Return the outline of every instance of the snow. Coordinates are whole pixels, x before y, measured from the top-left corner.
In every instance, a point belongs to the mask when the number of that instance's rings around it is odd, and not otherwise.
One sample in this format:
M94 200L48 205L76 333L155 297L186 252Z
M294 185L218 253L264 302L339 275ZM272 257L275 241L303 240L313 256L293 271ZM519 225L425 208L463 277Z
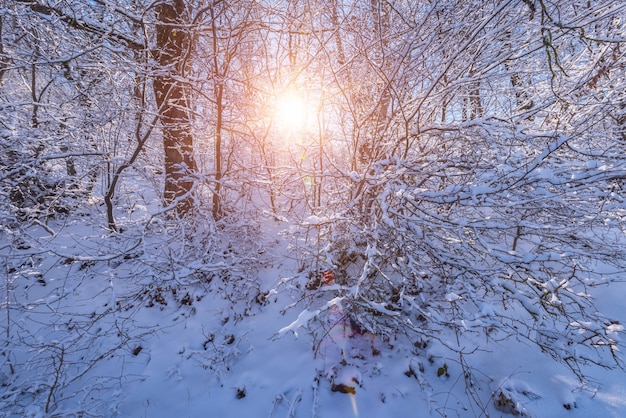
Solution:
M298 277L297 262L284 260L285 241L266 253L255 283L266 295L266 302L248 304L227 298L228 284L215 277L210 284L180 287L171 279L157 279L158 271L148 267L134 284L126 280L137 264L112 265L107 260L94 265L79 257L67 264L58 264L52 253L42 264L48 265L47 286L37 284L34 273L27 277L28 286L22 290L13 289L12 328L19 324L24 341L32 334L44 349L16 351L21 346L13 340L3 355L0 417L78 416L85 411L94 416L133 417L211 416L216 417L308 417L505 416L515 414L556 417L623 416L626 411L626 384L621 370L588 369L593 383L580 383L564 365L550 361L539 349L520 339L491 340L489 333L468 338L475 344L471 391L465 389L462 363L444 346L433 341L426 347L415 347L400 335L388 343L371 334L356 334L342 312L342 297L331 295L342 289L337 284L316 296L316 303L304 305L296 289L288 286ZM619 281L594 289L601 304L604 297L612 303L614 323L606 325L606 333L615 335L623 330L626 308L611 301L626 291L626 284ZM45 357L66 349L66 374L53 393L50 411L45 414L46 402L60 357ZM79 228L64 238L60 234L54 239L71 254L80 254L84 242L75 235ZM135 298L139 288L158 293L165 303ZM498 308L482 302L476 318L494 316ZM67 333L68 318L73 318L82 339ZM276 242L276 228L267 228L264 242ZM460 302L462 297L451 290L444 296L447 302ZM91 327L85 317L91 311L101 318ZM45 324L47 313L54 317L54 331ZM507 288L530 309L523 294ZM83 364L77 355L98 360ZM184 275L191 275L190 267L180 267ZM15 376L9 373L8 363L15 365ZM469 329L483 322L469 321ZM30 306L27 311L19 311L18 305ZM191 297L182 305L184 291ZM318 318L328 318L325 326ZM220 263L207 263L211 269Z
M336 14L302 13L307 4L251 2L221 2L219 9L173 10L175 27L189 16L197 30L193 53L140 54L130 32L145 25L145 45L155 47L155 4L101 0L82 2L8 2L0 17L7 27L0 38L0 390L0 417L471 417L626 417L626 379L622 350L626 317L626 229L624 137L624 56L617 47L597 40L622 41L623 0L587 2L585 12L565 1L550 2L541 10L526 2L406 2L337 4ZM281 130L267 102L284 87L300 90L318 116L303 129ZM185 87L160 105L158 80ZM173 65L160 69L152 65L159 55ZM211 32L211 11L222 20ZM298 26L297 38L281 35ZM179 134L182 146L169 146Z
M453 302L461 298L460 296L453 292L447 293L445 297L448 302Z
M292 331L297 338L296 330L301 327L306 327L308 321L315 317L319 314L320 310L311 311L305 310L299 314L298 319L286 327L279 330L279 334L283 334L288 331Z
M320 217L315 215L310 215L312 216L308 216L304 221L303 224L306 225L318 226L329 222L329 219L324 217Z

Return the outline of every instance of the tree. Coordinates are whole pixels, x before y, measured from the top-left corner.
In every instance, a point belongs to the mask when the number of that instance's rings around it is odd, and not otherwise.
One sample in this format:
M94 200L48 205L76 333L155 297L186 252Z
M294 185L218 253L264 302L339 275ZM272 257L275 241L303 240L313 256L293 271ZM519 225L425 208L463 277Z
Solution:
M194 184L193 174L196 169L193 153L193 137L191 133L188 87L184 79L191 55L192 42L188 29L188 8L183 1L174 1L162 3L155 7L156 21L154 29L154 48L149 51L150 38L143 41L135 39L133 35L109 29L105 19L98 21L84 18L79 7L72 10L50 6L31 0L18 0L18 4L23 4L39 15L54 17L67 27L91 36L101 42L95 48L107 52L109 43L127 49L124 53L138 60L135 70L140 70L146 59L144 52L152 52L157 65L156 69L147 75L152 75L155 100L163 134L165 183L163 198L166 206L173 205L180 216L186 214L192 206L191 192ZM107 195L109 225L114 228L112 199L115 194L115 188L123 171L135 162L153 127L147 126L147 133L137 132L137 144L127 161L116 168ZM115 20L123 22L117 26L129 30L141 28L145 34L146 21L118 7L107 8L108 18L113 14ZM97 2L93 7L97 9L101 4Z
M384 338L405 335L414 342L437 338L462 365L469 387L473 370L467 358L481 346L468 336L527 339L584 378L584 364L620 365L614 319L599 314L586 290L626 268L622 191L626 174L624 151L626 118L623 1L573 3L562 0L394 2L386 0L334 0L327 6L296 0L275 3L217 1L189 4L183 0L110 2L98 0L77 3L18 0L3 10L0 29L0 76L2 99L2 202L16 212L18 206L28 206L22 221L53 214L76 184L95 182L93 172L99 169L109 229L117 230L116 213L134 195L123 187L125 174L151 168L142 181L164 180L161 196L166 210L184 217L209 206L214 221L244 225L255 214L269 212L277 221L292 218L308 228L297 256L312 279L330 269L342 285L331 291L360 326ZM273 104L286 91L310 100L314 122L302 134L281 134ZM162 135L159 147L150 148L158 125ZM315 292L315 285L301 286L304 292ZM149 160L164 157L155 169ZM444 339L452 331L457 341ZM67 201L81 201L75 193Z
M185 78L186 70L191 63L192 38L187 28L189 23L188 8L184 0L174 0L158 4L155 9L157 18L156 31L156 43L153 53L159 66L154 76L153 87L163 132L165 180L164 199L166 205L175 204L179 215L184 215L193 207L193 201L190 195L195 182L193 176L196 170L193 149L193 137L191 131L190 108L188 88ZM175 201L180 198L180 202Z
M335 220L319 226L323 242L311 249L313 277L330 268L344 286L338 297L342 305L370 331L390 338L406 331L417 342L456 332L459 341L439 341L457 355L470 385L472 372L466 358L480 347L462 335L493 330L493 338L524 337L584 378L584 365L620 366L619 340L613 331L615 320L599 314L585 289L604 282L599 265L611 274L623 270L625 257L619 231L625 228L621 214L621 198L614 192L623 186L624 165L620 118L625 80L623 76L624 54L616 53L626 41L622 27L615 24L624 8L619 2L588 3L582 10L567 2L450 2L414 4L368 3L388 7L388 34L380 50L365 37L371 32L378 36L385 31L345 26L333 35L336 51L327 50L329 56L350 63L350 77L361 84L354 86L345 83L347 70L333 62L336 89L342 93L351 119L353 144L371 143L361 163L348 166L338 158L333 161L346 182L333 184L341 190L328 217ZM373 121L388 98L390 109L384 131ZM459 325L494 305L493 313L479 320L474 328ZM354 2L346 22L369 22L355 11L366 2ZM363 86L381 86L375 94L358 95ZM594 82L601 80L606 88L603 94Z

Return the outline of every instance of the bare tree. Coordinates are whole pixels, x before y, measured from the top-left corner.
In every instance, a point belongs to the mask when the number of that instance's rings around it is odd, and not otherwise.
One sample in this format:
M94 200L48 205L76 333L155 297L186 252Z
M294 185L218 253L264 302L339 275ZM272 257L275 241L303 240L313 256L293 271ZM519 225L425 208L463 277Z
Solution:
M593 363L605 367L621 366L618 341L608 330L615 319L600 315L584 288L603 282L596 268L599 262L612 272L623 271L625 254L619 237L608 238L625 227L619 209L621 198L609 191L622 187L625 172L622 137L623 92L624 32L612 23L625 9L621 2L589 2L582 12L568 2L424 2L418 5L382 2L352 2L328 16L334 32L324 45L335 82L328 84L343 97L342 110L350 122L352 144L371 144L359 165L335 157L333 166L346 182L327 183L339 188L331 214L341 213L331 226L319 225L324 244L312 243L310 267L315 278L325 269L332 269L347 287L338 296L367 330L391 336L406 331L420 342L452 328L462 340L461 320L484 304L499 305L492 324L501 338L524 337L584 378L583 364ZM387 36L362 29L371 6L377 6L379 21L386 12ZM463 365L474 347L444 342ZM345 26L337 28L343 9L352 13ZM386 117L384 129L377 122ZM465 378L473 374L467 366ZM340 63L350 63L349 71Z

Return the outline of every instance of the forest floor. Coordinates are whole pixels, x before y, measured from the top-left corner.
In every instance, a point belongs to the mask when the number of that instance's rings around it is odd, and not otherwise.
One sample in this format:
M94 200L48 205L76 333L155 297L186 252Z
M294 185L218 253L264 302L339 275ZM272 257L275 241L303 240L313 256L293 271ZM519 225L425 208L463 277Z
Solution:
M337 306L328 324L306 320L333 298L332 288L306 291L306 275L291 256L290 225L268 220L260 240L256 240L253 263L239 265L241 275L224 273L223 264L215 263L215 273L198 280L193 265L168 268L148 254L166 259L155 235L135 246L131 237L119 248L98 238L99 231L78 223L63 226L63 233L49 234L58 226L34 227L29 237L12 237L23 244L2 255L9 271L3 292L12 303L3 305L2 320L10 340L3 344L0 360L0 417L84 416L125 417L430 417L622 417L626 416L626 375L622 370L585 369L591 380L581 383L570 370L521 339L491 340L488 334L463 336L481 348L471 354L471 377L461 365L465 357L452 355L436 340L416 344L403 335L384 340L376 335L356 332ZM595 296L605 313L626 324L626 280L593 289ZM45 251L39 251L28 242L46 242ZM452 333L439 340L458 338ZM125 257L108 257L117 251ZM174 267L176 255L170 255Z

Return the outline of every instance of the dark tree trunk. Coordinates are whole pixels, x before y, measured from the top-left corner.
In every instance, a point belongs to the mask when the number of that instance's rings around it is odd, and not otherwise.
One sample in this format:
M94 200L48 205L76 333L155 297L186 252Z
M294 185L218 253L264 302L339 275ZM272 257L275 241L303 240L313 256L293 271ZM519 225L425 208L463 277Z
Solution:
M222 169L222 141L223 115L224 107L223 105L224 91L223 79L226 74L226 69L222 74L220 70L219 58L218 37L216 23L215 9L212 7L210 8L211 18L212 44L213 48L213 75L216 80L215 91L216 116L217 116L215 131L215 142L214 147L215 157L215 187L213 195L213 216L216 220L221 218L223 214L222 209L221 193Z
M166 205L171 205L181 198L177 205L178 215L185 215L193 206L193 200L190 193L194 184L193 175L196 169L193 153L193 137L191 131L188 89L183 80L187 55L190 48L191 38L185 27L187 11L184 0L173 0L156 7L157 18L156 35L156 49L154 55L159 67L153 81L155 96L162 127L165 159L165 177L164 200Z
M2 83L6 69L9 63L9 60L4 51L3 36L2 30L3 20L3 16L0 16L0 85L1 87Z

